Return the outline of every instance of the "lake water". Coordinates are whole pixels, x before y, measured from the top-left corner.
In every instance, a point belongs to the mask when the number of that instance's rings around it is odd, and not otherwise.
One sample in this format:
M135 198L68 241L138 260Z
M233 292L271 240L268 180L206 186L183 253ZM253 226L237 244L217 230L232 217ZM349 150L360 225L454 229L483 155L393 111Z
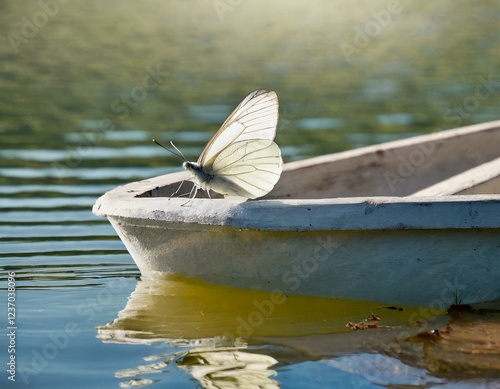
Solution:
M443 327L450 317L432 307L394 307L376 303L290 296L286 303L270 310L268 293L233 289L180 278L158 281L145 280L108 222L90 213L95 199L116 185L180 169L180 161L153 144L150 139L171 140L190 158L194 160L233 107L249 92L260 87L276 91L281 101L277 141L288 161L499 118L500 88L500 4L496 1L449 0L431 1L235 1L223 0L77 1L63 0L25 1L0 0L0 244L1 290L0 387L63 388L169 387L174 388L218 387L307 388L500 388L499 318L494 312L466 319L466 323L486 322L484 341L492 345L488 355L467 355L468 339L448 349L438 347L431 337L412 337L420 332ZM375 314L384 328L356 332L346 327L347 322L359 323ZM15 355L15 382L5 366L11 355Z

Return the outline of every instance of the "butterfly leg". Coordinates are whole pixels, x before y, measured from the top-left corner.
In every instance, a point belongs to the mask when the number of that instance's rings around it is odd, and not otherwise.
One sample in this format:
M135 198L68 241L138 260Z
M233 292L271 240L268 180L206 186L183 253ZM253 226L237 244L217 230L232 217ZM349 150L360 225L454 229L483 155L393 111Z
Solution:
M197 193L197 192L199 188L196 184L194 184L189 195L190 200L191 199L194 199L196 197Z
M180 190L182 186L185 181L183 180L175 192L170 195L169 199L170 201L170 198L175 197Z
M192 201L196 196L197 192L199 188L195 183L192 188L189 194L189 198L187 202L184 203L180 206L184 206Z

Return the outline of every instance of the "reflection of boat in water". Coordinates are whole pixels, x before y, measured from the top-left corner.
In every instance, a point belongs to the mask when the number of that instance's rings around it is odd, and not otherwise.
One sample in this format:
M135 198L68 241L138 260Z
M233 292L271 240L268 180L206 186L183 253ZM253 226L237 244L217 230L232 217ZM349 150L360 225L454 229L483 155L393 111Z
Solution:
M273 378L276 372L271 368L279 362L274 356L264 354L261 348L248 347L245 341L258 337L300 337L305 335L347 332L346 323L363 319L372 312L379 312L390 325L408 323L410 310L390 310L378 303L289 295L276 292L255 291L208 284L198 280L173 278L164 279L143 279L138 282L125 307L111 323L98 327L98 337L104 342L147 344L166 341L176 352L144 357L147 363L115 372L116 377L123 380L120 385L124 387L147 386L155 381L149 375L165 371L173 363L199 381L203 388L237 388L254 387L279 388L278 382Z
M262 387L277 389L284 372L277 363L298 365L313 360L322 360L321 367L349 374L362 385L369 382L381 384L387 379L387 384L444 383L430 373L434 365L440 375L453 364L467 361L474 367L494 374L498 372L491 363L499 354L498 341L487 344L480 341L498 335L498 312L495 320L488 321L488 316L473 316L474 323L455 321L448 325L449 317L440 315L433 321L427 321L439 312L433 308L389 307L376 303L298 296L272 295L268 292L245 290L207 284L200 281L177 279L143 279L138 282L125 307L114 321L98 328L98 337L104 342L149 344L166 341L168 352L160 354L155 346L150 353L157 353L143 357L146 363L117 371L115 376L122 380L120 387L146 386L153 383L157 374L172 370L172 366L188 372L204 388L244 388L257 383ZM345 327L348 322L358 323L373 314L381 318L381 328L364 331L350 331ZM481 359L462 350L468 339L460 338L474 329L481 328L485 332L473 339L469 337ZM435 362L441 355L446 355L447 360L440 360L439 370ZM440 351L435 355L428 353L430 349ZM448 334L440 329L451 329Z
M171 341L203 339L223 336L229 339L271 336L302 336L311 334L344 332L348 321L360 321L371 313L384 311L382 315L387 324L395 324L408 323L409 310L400 311L384 309L380 303L288 295L276 292L255 291L208 284L201 281L175 278L176 279L143 279L138 282L125 307L114 321L98 328L99 338L106 342L149 343L156 341Z
M387 322L394 324L407 322L410 312L386 309L379 303L286 295L276 292L255 291L208 284L201 281L175 279L143 279L138 282L125 307L111 323L98 327L98 337L104 342L147 344L158 342L167 342L177 350L182 350L177 353L150 356L143 358L150 363L118 371L115 377L129 380L121 382L121 387L149 385L153 380L142 376L164 371L174 360L177 366L191 374L205 388L235 388L250 387L249 383L261 385L255 387L278 388L277 382L272 378L276 371L269 369L278 362L275 358L248 347L241 338L272 336L296 336L347 331L346 322L358 321L375 311L385 310Z

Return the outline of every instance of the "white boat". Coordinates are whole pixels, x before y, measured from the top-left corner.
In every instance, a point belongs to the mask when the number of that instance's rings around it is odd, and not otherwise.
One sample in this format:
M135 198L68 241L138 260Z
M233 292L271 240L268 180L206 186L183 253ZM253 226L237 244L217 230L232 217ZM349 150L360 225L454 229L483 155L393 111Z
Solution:
M186 198L170 197L188 177L187 172L169 174L128 184L110 191L98 199L93 209L94 214L108 218L145 277L156 277L172 274L202 279L217 284L271 291L278 297L282 294L297 294L441 308L458 303L476 303L500 298L500 120L302 160L285 164L280 180L268 195L258 200L242 202L212 194L210 199L200 191L197 198L186 204ZM185 181L179 193L189 192L193 183Z

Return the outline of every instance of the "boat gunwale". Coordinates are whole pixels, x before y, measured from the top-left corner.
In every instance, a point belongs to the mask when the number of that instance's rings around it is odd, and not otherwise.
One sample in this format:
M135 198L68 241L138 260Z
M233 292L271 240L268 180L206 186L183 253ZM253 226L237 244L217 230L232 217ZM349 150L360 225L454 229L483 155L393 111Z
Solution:
M190 204L186 204L186 199L176 198L139 198L112 191L101 197L96 204L93 211L96 215L127 220L129 224L136 224L138 220L152 220L171 228L176 224L223 226L246 229L279 231L384 230L433 229L500 229L500 195L463 195L420 197L361 197L326 199L314 199L264 200L241 202L219 199L193 199Z

